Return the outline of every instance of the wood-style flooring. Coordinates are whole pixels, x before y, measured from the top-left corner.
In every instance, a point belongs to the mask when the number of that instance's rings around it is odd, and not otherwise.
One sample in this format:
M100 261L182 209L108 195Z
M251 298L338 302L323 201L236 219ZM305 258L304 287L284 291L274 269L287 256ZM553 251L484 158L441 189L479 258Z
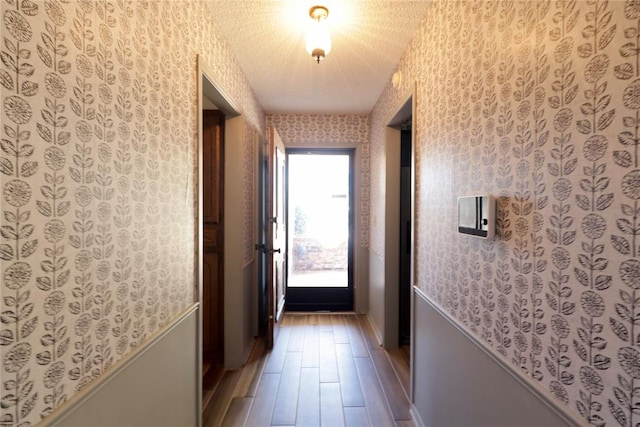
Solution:
M408 352L399 349L387 352L378 345L365 316L348 313L287 313L278 327L275 345L271 352L264 352L264 343L259 339L244 369L225 372L211 399L211 403L203 418L206 427L229 426L261 427L271 426L373 426L377 427L390 426L404 427L415 426L410 413L410 404L406 394L409 378Z

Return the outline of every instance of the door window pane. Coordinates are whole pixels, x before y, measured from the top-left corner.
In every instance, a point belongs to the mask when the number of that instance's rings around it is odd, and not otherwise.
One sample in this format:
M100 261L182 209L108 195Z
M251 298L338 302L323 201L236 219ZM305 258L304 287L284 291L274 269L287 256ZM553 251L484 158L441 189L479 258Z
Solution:
M288 195L289 265L288 287L348 287L349 207L349 155L323 154L290 154L288 158Z

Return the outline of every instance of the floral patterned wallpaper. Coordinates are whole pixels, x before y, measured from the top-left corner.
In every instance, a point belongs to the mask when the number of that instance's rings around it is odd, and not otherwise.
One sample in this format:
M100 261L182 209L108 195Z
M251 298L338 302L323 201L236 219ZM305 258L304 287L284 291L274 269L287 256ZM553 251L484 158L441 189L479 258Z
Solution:
M369 116L363 115L334 115L312 114L266 114L266 126L272 126L276 128L285 145L294 144L298 146L307 144L314 147L343 145L356 146L360 156L360 180L361 184L360 193L360 206L361 216L360 243L362 247L368 247L369 238Z
M196 53L200 53L255 128L263 134L264 116L247 82L226 45L214 31L207 7L203 2L155 1L127 1L4 0L1 7L0 82L2 89L0 156L1 217L0 264L2 277L0 318L1 404L0 425L34 425L146 340L194 301L194 206L196 146Z
M417 134L417 284L426 295L543 390L583 420L584 424L629 426L639 424L640 346L640 149L640 4L636 1L438 1L432 9L399 65L405 86L417 81L417 111L414 118ZM498 197L497 239L490 242L456 234L456 196L490 192ZM381 160L383 119L397 106L406 88L397 91L389 84L372 114L372 188L382 179L376 166ZM381 197L372 194L372 212L382 212ZM379 229L372 230L371 247L382 244Z

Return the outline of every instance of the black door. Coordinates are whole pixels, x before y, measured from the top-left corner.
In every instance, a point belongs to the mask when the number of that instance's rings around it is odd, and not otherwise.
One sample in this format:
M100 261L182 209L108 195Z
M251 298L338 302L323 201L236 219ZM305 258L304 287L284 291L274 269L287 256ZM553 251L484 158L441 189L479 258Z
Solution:
M287 254L287 292L286 309L290 311L348 311L353 309L353 205L353 149L348 149L288 149L287 154L287 225L288 231Z

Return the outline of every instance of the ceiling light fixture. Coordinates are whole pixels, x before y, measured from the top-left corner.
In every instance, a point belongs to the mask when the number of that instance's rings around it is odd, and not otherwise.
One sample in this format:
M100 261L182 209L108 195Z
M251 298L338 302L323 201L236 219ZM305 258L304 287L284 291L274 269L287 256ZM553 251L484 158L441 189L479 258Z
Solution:
M318 63L331 51L331 39L326 22L329 12L325 6L312 6L309 11L309 15L313 21L308 30L306 40L306 50L316 61Z

